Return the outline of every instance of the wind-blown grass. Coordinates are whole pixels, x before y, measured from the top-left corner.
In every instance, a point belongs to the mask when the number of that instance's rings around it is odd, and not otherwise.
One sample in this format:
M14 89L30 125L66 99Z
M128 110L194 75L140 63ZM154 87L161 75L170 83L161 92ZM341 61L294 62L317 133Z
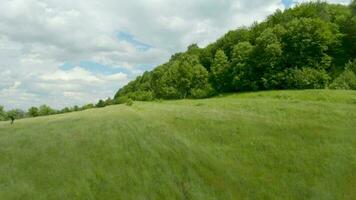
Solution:
M350 91L306 90L308 91L278 91L237 94L202 100L188 100L153 102L136 102L131 106L121 105L60 115L19 120L12 126L7 122L0 123L0 199L124 199L273 199L355 199L356 171L356 91Z

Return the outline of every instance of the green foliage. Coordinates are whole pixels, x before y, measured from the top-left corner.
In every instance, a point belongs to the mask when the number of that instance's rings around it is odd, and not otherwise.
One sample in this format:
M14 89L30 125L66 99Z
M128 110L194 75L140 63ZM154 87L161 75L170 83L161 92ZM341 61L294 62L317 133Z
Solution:
M115 98L127 96L133 99L149 101L157 98L170 99L193 98L203 98L215 94L226 92L283 89L296 89L323 88L343 71L346 63L350 60L355 59L356 51L356 34L355 0L349 6L329 4L321 1L305 3L283 11L278 10L261 23L255 23L250 27L243 27L230 31L215 42L204 48L200 48L195 44L189 46L187 51L174 54L169 61L150 72L146 72L135 80L131 82L117 92ZM211 90L212 86L216 91Z
M46 105L41 105L38 109L38 115L41 116L52 115L56 113L56 111L50 107Z
M114 99L116 105L117 104L123 104L127 102L129 98L126 96L120 96Z
M130 97L126 102L127 107L128 106L132 106L133 105L133 101Z
M65 113L72 112L72 110L70 108L67 107L63 108L61 111L60 109L60 113Z
M197 56L183 55L166 64L161 66L154 70L152 74L151 85L156 98L175 99L188 98L193 96L192 92L199 89L201 90L208 89L209 87L208 79L209 75L206 69L200 64Z
M19 109L14 109L7 111L6 115L6 119L8 120L11 118L9 117L14 117L16 119L24 118L25 116L25 112L23 110Z
M349 90L351 89L356 90L356 76L354 72L350 69L347 69L339 75L332 83L330 86L331 89L340 89Z
M288 30L284 36L282 40L284 45L283 57L285 65L298 68L305 67L309 67L327 69L330 67L332 59L328 54L328 50L339 47L340 40L339 39L341 35L335 25L331 23L326 22L319 19L302 18L300 19L295 19L287 24Z
M227 57L224 52L225 51L219 50L218 50L215 55L214 60L212 64L211 73L213 85L216 90L220 92L224 91L228 91L230 90L231 78L231 69L230 64Z
M2 121L6 119L6 113L3 106L0 105L0 121Z
M137 101L150 101L154 100L154 95L152 91L137 91L130 93L128 96L129 98L134 100Z
M319 89L325 89L328 84L330 80L330 77L325 70L319 70L311 68L303 68L301 69L294 69L288 70L286 75L285 76L286 85L288 89Z
M96 105L97 108L101 108L106 106L106 105L105 101L104 101L100 99Z
M81 110L85 110L95 108L94 104L90 103L91 104L87 104L83 106L82 106Z
M39 109L36 107L32 107L28 109L28 115L32 117L36 117L39 116Z

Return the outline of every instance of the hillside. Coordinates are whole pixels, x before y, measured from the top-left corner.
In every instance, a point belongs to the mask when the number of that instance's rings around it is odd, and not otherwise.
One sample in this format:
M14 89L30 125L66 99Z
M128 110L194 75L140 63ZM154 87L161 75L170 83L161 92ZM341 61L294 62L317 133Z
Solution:
M299 91L277 91L234 94L201 100L185 100L142 102L135 102L132 106L118 105L66 114L18 120L12 126L7 122L0 122L0 199L178 199L355 199L356 169L356 91L301 90Z

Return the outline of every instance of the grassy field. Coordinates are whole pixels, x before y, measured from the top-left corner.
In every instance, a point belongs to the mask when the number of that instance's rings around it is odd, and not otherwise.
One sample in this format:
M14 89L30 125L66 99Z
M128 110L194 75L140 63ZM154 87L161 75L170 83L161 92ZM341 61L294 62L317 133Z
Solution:
M356 199L356 91L350 91L306 90L308 91L279 91L237 94L202 100L189 100L154 102L135 102L133 106L119 105L73 113L53 116L19 120L12 126L7 122L0 122L0 199L8 200L17 199L111 199L133 200L148 199L278 199L284 200L291 199Z

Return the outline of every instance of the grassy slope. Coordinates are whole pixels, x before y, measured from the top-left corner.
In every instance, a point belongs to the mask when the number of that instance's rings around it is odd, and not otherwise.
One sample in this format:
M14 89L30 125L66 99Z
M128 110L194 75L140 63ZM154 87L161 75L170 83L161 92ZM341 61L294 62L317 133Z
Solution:
M131 107L121 105L62 115L16 121L14 127L4 122L0 123L0 199L177 199L355 199L356 171L356 91L274 91L231 95L214 99L153 102L137 102Z

